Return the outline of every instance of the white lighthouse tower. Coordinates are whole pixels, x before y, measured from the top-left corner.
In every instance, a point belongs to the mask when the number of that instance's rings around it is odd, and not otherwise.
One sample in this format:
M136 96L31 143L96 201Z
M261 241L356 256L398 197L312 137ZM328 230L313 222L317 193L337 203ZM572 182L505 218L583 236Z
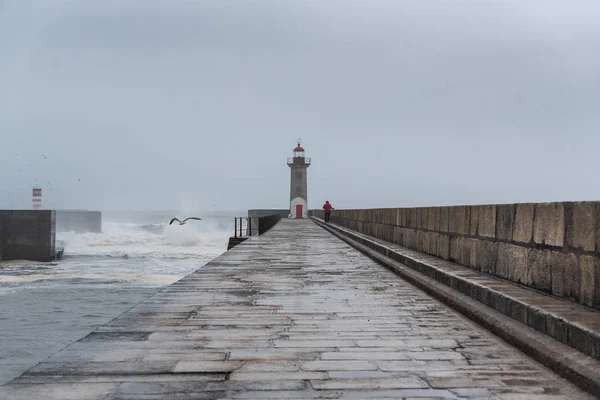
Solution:
M288 158L287 163L291 170L290 204L290 218L308 218L307 188L307 169L311 163L311 159L304 156L304 150L298 141L298 144L294 151L293 157Z

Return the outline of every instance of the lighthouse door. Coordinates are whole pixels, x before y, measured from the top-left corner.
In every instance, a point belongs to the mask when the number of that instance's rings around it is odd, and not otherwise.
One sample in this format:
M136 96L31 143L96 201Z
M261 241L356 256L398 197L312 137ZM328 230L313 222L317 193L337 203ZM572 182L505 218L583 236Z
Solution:
M296 218L302 218L303 214L303 209L301 204L297 204L299 205L296 205Z

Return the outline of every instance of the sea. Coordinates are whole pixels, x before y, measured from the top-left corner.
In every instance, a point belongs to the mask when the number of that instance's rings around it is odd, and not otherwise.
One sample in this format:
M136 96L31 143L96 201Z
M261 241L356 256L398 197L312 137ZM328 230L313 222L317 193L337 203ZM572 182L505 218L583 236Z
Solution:
M0 385L18 376L31 367L77 340L151 296L162 288L197 270L226 250L228 239L234 232L234 217L242 216L246 213L213 213L201 215L202 221L189 221L184 225L168 224L174 213L162 211L150 212L116 211L102 213L102 233L57 232L56 239L64 243L65 255L62 260L49 263L18 261L0 263Z

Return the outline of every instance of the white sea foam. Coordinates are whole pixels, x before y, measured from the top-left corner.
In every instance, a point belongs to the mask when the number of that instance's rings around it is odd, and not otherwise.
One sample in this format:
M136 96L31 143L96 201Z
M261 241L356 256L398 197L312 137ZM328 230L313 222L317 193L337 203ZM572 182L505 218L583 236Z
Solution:
M124 258L169 258L182 259L210 255L218 255L226 249L227 241L230 232L213 221L200 221L183 225L151 224L138 224L108 221L103 223L103 233L87 233L61 232L57 233L57 240L64 241L66 256L104 256Z
M61 232L57 233L57 240L64 241L65 257L62 261L51 263L40 263L25 261L11 261L0 264L0 289L15 289L26 290L43 286L65 285L82 287L86 285L132 285L146 287L158 287L170 284L196 269L225 251L231 226L229 218L208 218L201 221L193 221L184 225L151 222L103 221L103 233L87 233ZM9 291L0 291L0 295Z

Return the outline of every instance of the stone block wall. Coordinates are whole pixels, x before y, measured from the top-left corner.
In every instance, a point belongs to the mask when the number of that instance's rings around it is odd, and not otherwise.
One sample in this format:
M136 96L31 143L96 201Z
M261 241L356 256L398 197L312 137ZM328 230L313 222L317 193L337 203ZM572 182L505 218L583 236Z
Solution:
M332 222L360 232L475 269L496 276L575 301L600 310L600 202L564 202L560 203L535 203L409 208L365 209L334 210L331 215ZM322 218L323 210L314 210L312 214Z

